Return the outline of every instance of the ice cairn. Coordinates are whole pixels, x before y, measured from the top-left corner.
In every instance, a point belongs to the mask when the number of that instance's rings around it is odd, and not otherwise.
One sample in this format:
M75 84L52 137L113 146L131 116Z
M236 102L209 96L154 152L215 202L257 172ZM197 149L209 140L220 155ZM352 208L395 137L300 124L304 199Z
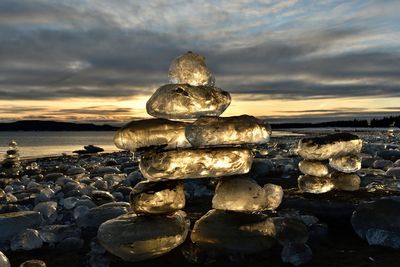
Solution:
M4 160L1 164L1 172L2 172L6 175L11 177L19 175L21 168L19 153L18 145L16 141L12 140L9 144L9 148L4 156Z
M214 79L206 66L204 56L189 52L173 60L169 74L171 83L160 87L147 102L147 112L157 118L130 122L117 132L114 139L116 146L136 153L140 159L139 168L145 179L135 186L130 196L130 202L134 213L129 213L103 223L98 230L98 240L111 253L127 261L140 261L160 256L167 253L184 242L189 232L190 222L183 210L185 204L184 179L219 178L212 202L212 209L196 221L190 235L191 245L197 248L182 252L188 260L196 262L196 250L236 254L253 254L269 249L278 241L284 248L282 254L282 260L296 264L311 258L311 251L305 243L308 238L307 228L303 223L292 218L280 217L271 212L280 205L283 195L282 187L272 184L261 186L247 174L251 168L254 156L252 149L256 145L265 144L269 141L271 130L268 124L251 116L219 117L231 103L230 94L214 86Z
M338 133L329 135L311 138L305 138L300 141L298 147L298 153L303 159L299 164L299 170L305 175L299 175L298 182L299 189L305 192L316 194L327 192L335 188L339 190L352 191L357 191L360 187L360 177L356 173L361 167L361 163L362 159L360 154L362 147L362 141L358 136L348 133Z

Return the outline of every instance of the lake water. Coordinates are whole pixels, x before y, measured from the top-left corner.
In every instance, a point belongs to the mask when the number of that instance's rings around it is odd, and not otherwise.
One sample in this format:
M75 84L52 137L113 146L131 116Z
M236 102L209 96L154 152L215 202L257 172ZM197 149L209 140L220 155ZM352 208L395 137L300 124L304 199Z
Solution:
M19 132L0 132L0 153L3 155L8 148L8 144L11 140L15 140L18 144L21 158L60 155L63 153L70 154L75 150L82 149L84 145L92 144L103 148L107 152L118 151L113 142L114 132L110 131L70 132L25 132L21 131Z

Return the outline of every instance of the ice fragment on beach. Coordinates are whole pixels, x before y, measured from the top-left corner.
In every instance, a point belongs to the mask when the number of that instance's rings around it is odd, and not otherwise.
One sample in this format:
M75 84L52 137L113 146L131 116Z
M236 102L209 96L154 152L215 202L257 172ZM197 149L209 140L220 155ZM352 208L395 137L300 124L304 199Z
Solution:
M186 147L191 147L185 136L185 127L187 123L165 120L167 119L149 119L147 120L143 120L133 121L127 124L117 131L114 137L114 143L118 148L132 151L136 151L141 149L155 147L162 147L166 149L170 149Z
M53 201L49 201L47 202L41 202L35 206L33 210L38 212L40 213L42 218L47 224L51 224L54 223L57 218L57 209L58 205L57 202Z
M329 159L329 165L333 168L341 172L348 173L352 173L357 171L361 169L361 165L362 157L358 154L350 154L342 155L344 154L339 154Z
M373 164L373 167L379 169L385 170L385 171L392 167L393 167L393 162L391 160L387 160L380 159L376 160L375 160Z
M11 241L11 250L15 251L16 250L31 250L35 249L40 248L42 247L43 243L42 239L39 237L39 233L37 230L31 229L27 229L23 231L14 236Z
M173 60L170 66L169 71L169 75L170 83L177 84L189 84L194 86L205 85L214 85L214 79L209 69L207 68L204 57L198 54L189 51Z
M18 267L46 267L46 263L44 261L40 260L28 260L24 262Z
M320 161L312 160L301 160L303 161L299 162L299 170L304 174L313 176L322 177L328 175L329 172L328 167L327 165Z
M283 191L281 187L273 184L267 184L263 187L259 186L254 180L247 178L226 178L228 179L221 180L216 187L215 194L212 201L212 207L215 209L237 211L247 211L249 212L266 210L268 209L272 210L278 207L281 202L283 195Z
M33 211L22 211L18 212L5 213L0 214L0 243L8 241L17 234L28 228L34 228L40 225L41 219L40 213Z
M327 192L333 189L335 185L334 184L333 180L329 177L325 176L326 177L319 177L308 175L301 175L298 179L298 188L304 192L318 194Z
M130 211L130 207L129 203L123 202L114 202L110 203L104 204L98 207L93 208L84 213L77 218L77 223L79 227L92 227L97 228L102 223L106 221L114 218L124 214Z
M312 252L309 246L305 244L295 244L291 243L289 244L284 246L281 254L281 258L284 263L289 263L295 266L298 266L310 261L312 258Z
M139 261L157 257L167 253L184 242L188 232L190 223L183 211L178 211L169 215L154 215L150 216L142 215L137 215L133 213L129 213L103 223L100 227L97 234L99 241L103 247L111 253L121 258L126 261Z
M219 88L211 86L191 86L187 84L167 84L157 89L156 91L147 102L146 109L148 114L155 117L169 119L193 119L202 116L220 116L231 103L231 97L229 93Z
M362 146L362 140L358 136L348 133L338 133L329 135L311 138L304 138L299 142L298 147L298 154L302 157L306 159L315 160L325 160L330 158L340 153L344 154L351 153L360 153Z
M57 243L69 237L77 237L79 238L81 234L81 230L75 225L45 225L47 226L42 226L39 230L39 235L40 237L44 242L52 244L53 243Z
M0 251L0 266L3 267L11 267L10 263L8 259L3 253L3 252Z
M336 188L340 190L349 191L355 191L359 189L360 188L361 180L359 176L355 174L345 173L335 172L331 174L331 178L332 178Z
M144 177L149 180L174 179L196 178L225 176L246 173L250 170L253 158L251 150L244 148L217 148L213 149L190 149L170 151L160 152L148 152L143 155L140 162L139 167Z
M136 213L159 214L168 213L182 209L185 205L185 197L184 190L183 181L168 181L164 182L141 182L136 185L130 195L130 200L132 208Z
M246 115L241 116L227 117L202 117L198 119L192 124L187 125L185 132L187 140L195 147L223 145L257 144L268 143L271 133L271 129L269 125L258 119L252 116Z
M400 178L400 167L391 167L393 168L389 168L386 172L385 175L393 177Z

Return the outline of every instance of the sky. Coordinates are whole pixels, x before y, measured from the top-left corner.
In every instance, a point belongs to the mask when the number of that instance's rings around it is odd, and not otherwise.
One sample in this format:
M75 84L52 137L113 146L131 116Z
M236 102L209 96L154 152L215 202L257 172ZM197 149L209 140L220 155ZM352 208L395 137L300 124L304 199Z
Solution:
M366 118L400 114L400 1L356 1L296 1L252 1L230 0L213 1L161 0L144 1L122 0L0 0L0 121L31 119L120 124L133 119L150 117L145 112L146 101L158 87L168 83L168 68L173 59L189 50L205 56L207 64L215 77L217 86L231 93L232 103L223 116L247 114L266 118L272 121L319 121L348 118Z

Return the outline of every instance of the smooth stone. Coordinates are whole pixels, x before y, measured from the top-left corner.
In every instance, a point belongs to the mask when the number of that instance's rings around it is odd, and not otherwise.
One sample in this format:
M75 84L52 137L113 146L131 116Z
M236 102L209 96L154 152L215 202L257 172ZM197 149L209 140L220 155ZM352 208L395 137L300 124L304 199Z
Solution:
M400 160L400 150L395 150L391 149L393 150L381 150L377 152L377 156L378 156L384 159L393 161L393 162L398 160L399 158Z
M41 214L43 221L44 221L49 224L50 224L54 223L57 218L57 209L58 205L57 202L53 201L49 201L47 202L41 202L36 205L33 209L33 210L38 212Z
M226 117L201 117L192 124L186 125L185 134L187 139L193 147L200 147L224 145L258 144L263 144L268 142L272 132L270 126L262 121L252 116L246 115L240 115L242 116Z
M189 84L194 86L205 85L214 85L214 79L210 71L206 65L205 61L205 57L190 51L174 59L171 64L169 70L169 77L170 83L177 84Z
M361 180L359 176L355 174L347 173L335 172L331 174L331 180L332 178L336 189L347 191L355 191L360 189Z
M44 261L40 260L29 260L24 262L18 267L46 267L46 263Z
M374 202L360 204L354 212L351 219L351 223L358 236L367 241L372 245L378 245L395 248L400 248L400 203L398 200L390 199L381 199Z
M42 226L39 230L39 235L43 242L49 243L51 244L58 243L67 238L74 237L80 238L79 237L81 236L81 232L80 228L75 225L45 225L47 226Z
M197 221L195 223L191 235L191 240L198 245L213 250L217 250L230 253L238 253L249 254L258 253L269 249L276 243L275 236L275 226L273 220L268 216L261 214L255 214L216 210L214 209L209 211Z
M321 161L311 160L303 160L299 162L299 170L304 174L319 177L327 176L329 173L328 166L322 162Z
M114 203L109 203L101 205L101 206L90 209L77 218L77 223L79 227L92 227L96 228L100 226L104 222L106 221L127 213L131 210L129 203L123 202L112 202Z
M100 243L107 251L121 258L126 261L132 261L132 262L155 258L167 253L185 241L189 228L190 223L183 211L178 211L169 215L163 215L141 216L133 213L129 213L103 223L99 228L97 236Z
M104 176L106 174L113 174L120 173L120 170L118 168L114 167L103 167L101 166L96 168L91 171L91 175L102 176Z
M82 167L72 167L68 169L67 172L68 175L74 175L81 174L86 172L86 169Z
M220 181L217 186L212 201L212 206L214 209L236 211L248 212L261 211L269 209L272 210L278 207L282 200L283 196L283 192L282 187L271 184L267 184L263 187L259 186L256 181L249 178L229 178Z
M146 107L147 113L152 116L159 118L172 119L194 119L203 116L218 116L222 114L231 103L231 97L229 93L219 88L211 86L192 86L188 84L167 84L157 89L156 91L147 102Z
M348 173L353 173L361 169L361 162L362 158L360 155L356 154L347 154L345 155L339 154L329 159L329 165L336 170L341 172Z
M374 160L373 167L375 168L385 170L385 171L394 166L393 162L390 160L384 160L380 159L375 161Z
M184 208L185 204L185 197L183 181L169 181L165 182L141 182L136 185L133 190L130 194L130 201L132 208L135 213L157 214L170 213Z
M21 250L31 250L41 248L43 244L43 242L39 235L39 231L32 229L27 229L23 231L14 236L11 240L10 246L12 251Z
M281 253L281 258L284 263L289 263L295 266L299 266L304 264L308 262L312 259L312 252L309 246L305 244L294 244L290 243L292 244L285 245Z
M333 181L330 177L324 176L326 177L319 177L307 175L300 175L298 179L298 188L304 192L316 194L324 193L332 190L335 186Z
M389 176L396 177L400 178L400 167L391 167L393 168L389 168L386 172L385 175Z
M0 251L0 267L11 267L10 263L7 257L5 256L7 255L2 254L4 253Z
M38 227L41 223L41 216L39 212L33 211L22 211L20 212L15 212L0 214L0 243L11 240L14 236L28 228L34 228Z
M114 136L114 143L118 148L133 151L142 150L148 148L161 147L167 149L185 148L191 146L185 136L185 128L187 123L175 121L171 121L166 119L148 119L146 120L136 120L127 124L118 130Z
M362 146L362 140L358 136L348 133L338 133L329 135L310 138L304 138L299 142L298 147L298 154L305 159L316 160L325 160L331 158L336 155L340 153L345 154L356 153L360 153Z
M200 178L226 176L248 173L251 167L253 158L251 150L244 148L217 148L213 149L190 149L161 152L149 152L144 154L141 158L139 166L141 172L146 179L151 180L173 179Z

